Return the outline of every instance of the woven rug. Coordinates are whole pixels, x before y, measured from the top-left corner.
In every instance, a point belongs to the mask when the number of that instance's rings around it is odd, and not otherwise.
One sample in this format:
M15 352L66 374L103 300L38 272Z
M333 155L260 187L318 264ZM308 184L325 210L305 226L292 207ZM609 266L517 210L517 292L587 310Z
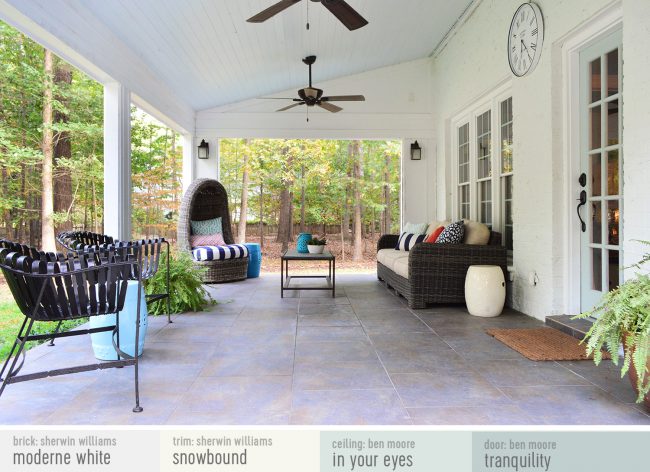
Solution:
M556 329L550 328L530 328L528 329L490 329L485 332L532 361L561 361L593 359L593 356L586 356L586 346L577 339ZM610 359L609 353L603 352L603 359Z

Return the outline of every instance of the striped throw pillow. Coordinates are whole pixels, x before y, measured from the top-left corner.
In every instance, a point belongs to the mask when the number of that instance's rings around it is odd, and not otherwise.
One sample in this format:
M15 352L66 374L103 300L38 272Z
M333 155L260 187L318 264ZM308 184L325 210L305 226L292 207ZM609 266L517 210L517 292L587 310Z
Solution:
M401 235L395 248L397 250L405 251L409 251L417 244L423 242L426 237L426 234L416 234L403 232Z

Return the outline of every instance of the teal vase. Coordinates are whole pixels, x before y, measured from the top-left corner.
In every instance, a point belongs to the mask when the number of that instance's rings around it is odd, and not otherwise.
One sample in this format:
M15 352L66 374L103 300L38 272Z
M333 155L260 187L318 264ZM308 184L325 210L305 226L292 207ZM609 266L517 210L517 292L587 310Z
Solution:
M312 234L310 233L300 233L297 239L296 248L297 252L300 253L308 253L308 243L312 238Z

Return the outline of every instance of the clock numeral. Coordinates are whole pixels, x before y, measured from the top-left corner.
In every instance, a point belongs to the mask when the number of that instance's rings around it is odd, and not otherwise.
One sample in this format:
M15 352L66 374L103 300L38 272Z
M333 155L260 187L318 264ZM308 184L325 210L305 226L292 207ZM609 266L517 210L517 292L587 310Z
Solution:
M538 33L538 28L536 28L530 33L533 35L537 35Z
M516 50L516 46L513 45L512 47L512 51L515 52Z
M534 51L536 51L536 43L531 43L530 46L530 48Z
M532 26L535 20L535 19L536 18L532 17L529 23L529 26Z

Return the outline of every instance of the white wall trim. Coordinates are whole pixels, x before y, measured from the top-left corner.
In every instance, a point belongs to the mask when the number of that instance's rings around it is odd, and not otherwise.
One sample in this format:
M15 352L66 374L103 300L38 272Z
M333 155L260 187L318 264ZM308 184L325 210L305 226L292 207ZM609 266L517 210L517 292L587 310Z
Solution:
M580 232L576 229L574 196L579 194L580 188L575 176L579 176L580 162L580 83L579 54L581 50L621 27L623 16L622 3L617 1L599 12L577 29L559 41L562 45L562 58L563 82L562 86L563 104L562 120L565 125L562 128L564 189L566 203L562 208L565 228L562 229L563 239L564 265L563 274L565 282L565 287L562 310L566 313L580 313L580 282L581 278L580 267Z

